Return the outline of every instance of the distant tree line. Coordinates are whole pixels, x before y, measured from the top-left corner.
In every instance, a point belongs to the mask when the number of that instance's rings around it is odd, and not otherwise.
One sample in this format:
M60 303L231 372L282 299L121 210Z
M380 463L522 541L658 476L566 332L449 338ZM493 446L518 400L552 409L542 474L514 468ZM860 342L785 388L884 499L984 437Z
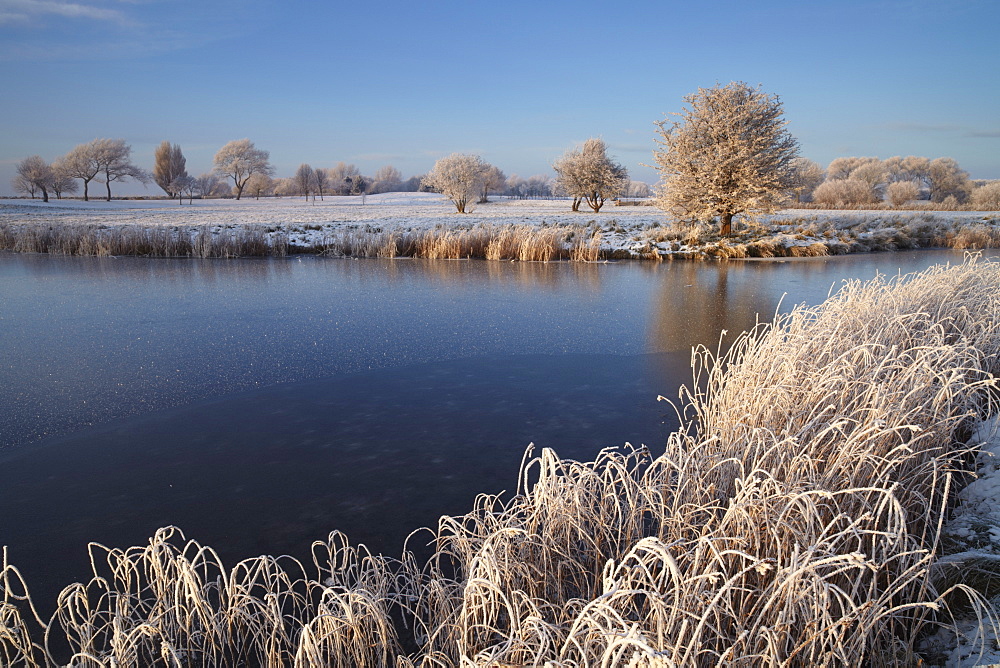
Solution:
M817 163L803 158L798 159L795 165L795 185L793 189L793 201L797 203L814 203L828 207L855 207L885 203L899 208L915 201L927 201L941 205L945 208L956 208L963 205L992 209L1000 205L1000 182L974 182L953 158L945 157L933 159L917 156L897 156L882 160L876 157L843 157L833 160L825 170Z

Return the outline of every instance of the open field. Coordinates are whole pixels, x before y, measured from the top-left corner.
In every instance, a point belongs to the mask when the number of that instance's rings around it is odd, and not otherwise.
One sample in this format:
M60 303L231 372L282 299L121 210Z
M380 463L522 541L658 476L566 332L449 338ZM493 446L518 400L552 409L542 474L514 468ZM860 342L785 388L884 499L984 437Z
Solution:
M126 200L109 202L0 200L0 249L78 255L220 256L279 255L302 252L354 257L409 257L526 260L670 259L811 256L925 247L976 248L1000 247L1000 214L985 212L819 211L787 210L753 223L737 224L734 236L720 239L713 225L680 225L671 223L656 207L605 205L601 212L570 212L568 200L500 200L476 206L472 214L457 214L448 200L431 193L392 193L362 197L331 197L315 202L297 198L254 200L197 200L191 205L162 200Z
M94 578L64 589L52 620L34 614L17 568L4 554L0 582L0 660L13 667L72 662L81 666L291 665L372 666L674 665L831 666L971 665L993 652L999 616L989 601L996 596L1000 529L995 507L996 466L985 453L998 451L994 423L981 421L1000 410L996 377L1000 369L1000 264L972 260L887 282L851 283L819 307L800 307L743 336L721 359L705 348L693 351L693 381L676 402L681 425L661 450L627 447L604 451L593 463L563 460L550 450L526 457L510 498L481 496L469 513L412 534L399 559L370 553L337 532L314 544L311 565L269 555L225 566L212 549L187 541L176 529L163 529L146 545L118 551L91 544ZM408 550L429 544L433 555L424 560ZM985 492L968 485L978 465Z

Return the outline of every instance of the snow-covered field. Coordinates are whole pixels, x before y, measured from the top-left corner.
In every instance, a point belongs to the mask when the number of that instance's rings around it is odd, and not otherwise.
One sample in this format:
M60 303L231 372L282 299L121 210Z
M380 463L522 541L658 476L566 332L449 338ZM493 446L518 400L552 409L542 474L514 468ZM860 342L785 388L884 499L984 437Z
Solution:
M569 200L511 200L500 198L475 206L471 213L457 214L453 205L441 195L430 193L388 193L363 197L327 197L323 200L291 198L196 200L191 204L165 200L96 200L88 202L77 200L0 200L0 224L19 225L33 222L68 225L162 227L208 227L214 230L244 226L264 227L270 234L283 233L292 246L316 246L336 235L351 232L409 232L440 227L462 230L478 226L509 226L586 227L600 233L600 247L607 252L655 249L660 255L704 249L718 242L704 237L680 238L678 230L661 210L651 206L616 206L610 201L596 214L584 205L579 212L571 212ZM771 236L767 241L789 248L846 239L844 230L853 230L847 237L869 241L865 236L899 228L908 222L969 226L984 223L996 228L998 215L979 212L843 211L787 210L762 219Z

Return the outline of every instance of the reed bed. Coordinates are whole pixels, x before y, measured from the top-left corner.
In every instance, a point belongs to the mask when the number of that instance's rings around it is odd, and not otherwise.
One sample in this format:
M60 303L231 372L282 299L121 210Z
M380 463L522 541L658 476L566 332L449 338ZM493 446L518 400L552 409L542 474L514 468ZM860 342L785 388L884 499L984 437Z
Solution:
M286 557L258 557L226 569L215 553L167 527L144 546L118 550L91 544L92 580L65 588L52 619L39 619L16 569L4 558L0 589L0 655L9 665L140 666L260 665L275 666L899 666L932 665L937 657L921 655L920 637L957 628L950 609L971 604L987 625L1000 622L986 597L952 574L946 582L933 574L943 554L942 526L972 465L971 423L998 410L1000 355L1000 265L970 257L964 264L888 281L850 282L820 307L800 307L741 336L724 352L698 348L692 354L693 378L674 404L682 423L660 453L629 446L602 451L591 463L560 459L553 451L527 452L512 497L481 495L470 512L411 534L399 560L371 554L336 532L313 546L313 563L308 566ZM429 544L433 555L419 562L414 555Z
M271 233L263 226L241 225L226 227L171 227L111 226L88 224L14 224L0 223L0 249L25 252L83 256L122 256L224 258L258 256L284 256L288 250L287 236L281 233Z

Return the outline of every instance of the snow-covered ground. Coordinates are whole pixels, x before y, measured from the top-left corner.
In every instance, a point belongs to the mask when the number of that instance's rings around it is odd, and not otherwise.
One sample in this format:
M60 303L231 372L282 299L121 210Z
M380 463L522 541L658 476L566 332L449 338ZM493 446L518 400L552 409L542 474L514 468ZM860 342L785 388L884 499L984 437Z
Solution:
M475 206L471 213L459 214L445 197L431 193L389 193L366 196L329 196L322 200L290 198L196 200L191 204L167 200L93 200L87 203L79 200L0 200L0 224L20 224L37 222L107 226L180 227L206 226L215 230L247 225L266 227L271 234L283 233L291 244L302 247L322 244L332 236L352 231L373 232L404 232L439 227L466 229L479 225L588 226L600 233L600 247L608 251L625 250L633 253L654 248L662 255L718 245L718 239L678 239L677 230L663 212L652 206L616 206L610 201L596 214L584 204L579 212L571 212L569 200L512 200L501 198ZM769 241L785 247L827 243L849 228L852 238L864 240L884 229L891 234L905 222L931 221L952 224L972 224L985 222L994 227L1000 223L998 214L973 212L860 211L787 210L762 218L772 236Z

